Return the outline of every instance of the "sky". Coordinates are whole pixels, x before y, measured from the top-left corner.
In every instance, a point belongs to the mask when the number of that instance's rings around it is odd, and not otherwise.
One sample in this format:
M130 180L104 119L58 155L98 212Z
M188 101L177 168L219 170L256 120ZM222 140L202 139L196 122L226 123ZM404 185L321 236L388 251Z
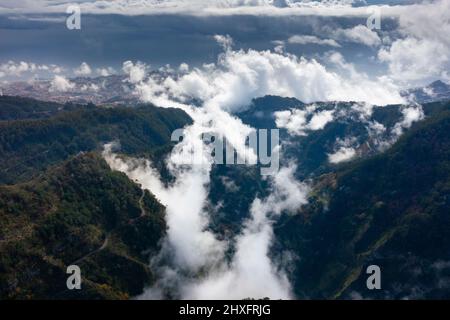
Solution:
M338 52L359 70L373 77L389 74L397 81L406 73L402 86L422 84L437 79L447 80L450 55L449 44L444 35L449 26L448 19L449 11L447 1L426 1L423 6L432 10L420 10L413 4L423 1L355 0L296 1L292 0L165 0L77 1L81 10L81 30L70 30L66 27L67 7L75 1L57 0L0 0L0 65L1 79L13 79L20 67L14 68L12 73L5 64L10 61L16 64L23 62L45 66L54 65L65 71L67 76L74 76L74 69L84 61L93 69L108 68L120 71L124 61L142 61L155 69L165 65L177 66L183 63L196 66L215 62L221 50L214 38L215 34L232 36L235 49L275 50L282 47L286 52L310 59L316 59L326 66L330 65L328 58L331 52ZM365 28L368 17L372 15L375 7L381 14L381 28L373 30ZM408 70L415 61L426 73L421 77ZM54 76L45 72L47 68L37 68L36 73L41 76ZM425 55L437 52L442 56L436 61ZM432 70L427 70L427 59L432 60ZM439 27L441 35L432 33ZM419 19L430 20L429 25ZM31 76L25 71L21 76Z

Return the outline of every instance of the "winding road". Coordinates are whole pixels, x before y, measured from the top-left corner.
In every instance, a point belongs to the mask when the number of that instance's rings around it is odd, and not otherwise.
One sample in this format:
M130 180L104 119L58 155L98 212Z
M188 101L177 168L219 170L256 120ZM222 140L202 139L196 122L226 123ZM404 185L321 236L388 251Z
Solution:
M112 234L117 228L116 228L107 233L105 238L101 246L98 248L86 254L77 260L70 264L68 265L76 265L80 263L91 256L100 252L104 250L108 245L110 238ZM144 203L143 202L145 195L145 191L146 190L142 189L142 193L140 198L139 199L138 203L141 210L141 214L139 217L128 220L128 224L132 225L147 215L147 213L144 207Z

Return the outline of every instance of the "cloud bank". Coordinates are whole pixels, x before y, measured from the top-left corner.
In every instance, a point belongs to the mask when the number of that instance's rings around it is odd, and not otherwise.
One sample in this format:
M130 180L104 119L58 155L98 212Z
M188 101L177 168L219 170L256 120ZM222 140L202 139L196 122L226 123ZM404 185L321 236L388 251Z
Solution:
M277 15L326 15L333 16L356 15L363 16L367 14L365 1L357 0L255 0L163 0L117 0L113 1L97 0L62 1L46 0L21 0L15 2L14 6L3 5L0 9L0 13L65 13L69 4L77 3L81 8L82 12L93 14L116 14L131 15L154 14L178 14L201 15L234 15L238 14ZM396 12L398 8L384 5L382 7Z
M380 50L377 57L388 64L389 70L389 76L396 81L404 83L405 86L412 86L426 82L431 82L437 79L442 79L448 81L450 77L449 71L450 67L450 37L448 37L450 30L450 2L445 0L439 0L431 3L420 9L410 10L407 14L399 16L399 31L402 37L394 41L391 45Z
M215 64L204 65L176 78L169 76L163 79L149 78L141 82L144 72L144 66L139 67L139 77L131 76L130 81L137 84L137 91L143 100L162 105L160 99L170 100L174 96L178 101L185 102L194 99L204 101L207 108L220 108L229 112L235 112L249 105L253 98L268 95L276 95L286 97L294 97L306 103L318 101L362 101L378 105L394 104L405 102L399 93L399 89L388 79L384 77L372 79L362 72L358 72L352 64L346 62L340 54L334 53L328 59L340 73L328 69L316 60L279 52L248 50L233 50L227 42L224 52Z

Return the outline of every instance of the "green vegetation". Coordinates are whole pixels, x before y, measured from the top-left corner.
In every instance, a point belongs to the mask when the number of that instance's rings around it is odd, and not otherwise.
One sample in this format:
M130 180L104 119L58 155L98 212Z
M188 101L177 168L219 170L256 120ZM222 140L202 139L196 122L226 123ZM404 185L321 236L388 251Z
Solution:
M113 172L99 154L105 144L113 141L120 142L120 152L129 155L153 158L157 166L161 167L165 154L171 150L172 144L170 138L173 130L184 127L192 121L182 110L159 108L149 105L109 108L97 107L91 104L84 106L68 104L64 105L15 97L0 97L0 164L0 235L0 299L125 299L140 294L145 286L156 280L148 265L150 258L158 252L161 240L166 231L164 216L165 210L149 192L143 190L121 173ZM82 290L69 291L66 286L66 267L72 264L79 265L82 273Z
M159 243L165 232L164 209L150 193L144 192L123 174L111 171L105 161L92 152L74 157L58 167L53 168L37 179L22 184L0 187L0 299L44 299L75 298L79 299L94 298L124 299L141 293L144 287L154 281L152 272L148 266L149 258L159 250ZM66 267L74 263L81 267L83 277L82 290L69 291L66 287Z
M62 104L51 102L45 102L29 98L8 96L0 96L0 121L8 121L28 119L41 119L53 116L60 112L84 108L85 106L70 103Z
M0 160L2 164L0 168L0 183L7 183L11 184L28 180L32 177L42 173L47 168L81 152L100 150L104 144L113 141L119 141L123 153L136 156L145 155L149 157L165 152L170 144L170 137L173 130L183 127L192 121L187 114L178 109L164 109L148 105L137 108L99 108L93 105L67 112L62 112L53 117L46 119L34 120L0 121Z
M450 112L448 102L445 107L435 104L439 109L432 113L427 120L417 124L408 132L389 150L382 154L341 166L336 173L323 176L318 182L309 205L296 216L283 218L275 229L278 242L273 248L274 254L279 250L290 250L296 254L295 272L292 276L296 293L299 297L326 298L347 298L356 292L364 297L377 298L395 298L412 297L416 294L431 298L441 298L450 296L449 286L442 283L448 267L435 270L436 264L443 263L450 247ZM365 266L377 263L383 270L383 291L367 291Z
M13 105L0 123L0 188L0 299L69 299L126 299L141 293L144 287L156 281L147 261L159 250L160 239L165 235L164 209L149 192L144 192L123 174L111 171L99 154L105 142L120 141L122 154L151 158L165 180L171 177L163 165L164 155L171 150L170 133L188 124L192 121L183 111L145 105L134 107L99 108L93 105L65 107L18 98L3 97L0 102ZM285 215L274 225L275 241L272 250L274 259L288 251L294 254L290 276L296 296L300 298L329 298L346 299L356 294L369 298L392 298L417 297L440 298L450 297L450 263L447 258L450 245L450 103L439 102L424 105L427 120L416 124L388 151L376 155L368 151L361 159L338 166L328 164L326 153L331 151L337 138L352 136L371 143L365 125L350 121L333 122L305 137L295 137L286 145L284 162L294 158L299 165L297 176L302 179L310 178L314 186L308 205L300 209L298 215ZM234 166L213 166L207 211L211 214L211 228L223 238L231 239L240 232L254 198L267 196L269 181L261 178L258 167ZM251 109L239 115L247 123L260 128L274 127L273 110L304 106L298 100L267 97L254 102L256 110ZM374 109L373 118L391 129L402 117L396 106ZM66 266L76 263L82 269L83 291L69 291L66 287ZM381 266L383 291L367 291L365 269L370 263ZM44 116L34 116L40 110L54 110ZM338 107L343 109L349 106L343 102ZM27 109L30 104L37 103L34 108ZM321 109L334 107L323 104Z

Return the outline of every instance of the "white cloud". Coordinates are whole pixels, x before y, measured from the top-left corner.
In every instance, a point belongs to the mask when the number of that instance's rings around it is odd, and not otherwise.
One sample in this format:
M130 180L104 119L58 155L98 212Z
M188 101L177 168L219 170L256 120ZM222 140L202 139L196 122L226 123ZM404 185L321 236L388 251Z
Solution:
M0 77L6 77L4 76L15 77L20 77L24 74L34 74L39 72L50 73L59 73L62 69L61 67L54 65L39 64L31 62L21 61L17 62L13 61L9 61L0 65Z
M382 48L379 53L378 56L381 61L388 63L390 73L390 77L407 86L425 85L434 80L438 79L449 80L450 58L450 12L450 2L445 0L438 0L431 3L425 4L421 6L411 6L404 14L399 16L399 31L402 37L394 41L390 47Z
M218 43L222 46L224 50L230 50L233 45L233 39L228 35L215 35L214 38L217 42Z
M91 74L92 72L91 68L90 67L86 62L82 62L80 66L78 68L74 69L74 74L78 76L87 76Z
M216 63L189 70L180 76L166 75L156 77L146 75L146 65L125 61L123 68L142 100L152 102L159 106L181 108L191 116L194 123L184 129L185 133L183 140L174 147L166 162L168 168L176 179L169 187L163 184L157 172L149 161L123 160L106 150L105 157L112 168L125 172L132 180L136 180L146 189L151 190L167 208L168 235L158 259L151 261L156 267L160 258L165 257L158 283L147 291L143 297L162 297L164 289L176 287L180 290L180 298L235 298L255 297L292 298L292 293L286 273L269 258L269 250L273 235L272 223L283 210L294 213L306 202L308 187L294 179L295 166L284 168L273 177L271 193L264 199L256 198L251 207L249 220L244 224L241 233L235 238L236 250L230 262L224 257L231 244L221 240L208 228L209 218L206 208L212 163L210 149L204 147L201 134L209 131L225 137L241 156L246 152L245 137L253 130L230 113L249 105L252 98L269 94L295 97L307 102L319 100L361 100L382 104L402 101L396 88L383 79L371 80L338 55L332 55L334 65L344 71L343 76L331 71L318 62L283 53L251 50L233 50L228 37L219 37L218 41L226 47ZM297 126L289 124L296 121L304 131L323 129L327 123L334 120L334 113L330 110L318 110L314 104L303 110L292 109L288 114L281 114L286 126L295 132ZM202 165L185 165L185 155L190 153L202 160ZM202 106L196 107L187 104L193 98L200 100Z
M350 147L341 147L339 150L332 154L328 155L329 162L335 164L347 161L353 158L356 154L356 152L354 148Z
M219 58L217 63L206 65L201 68L196 68L178 78L150 79L138 83L137 90L144 100L154 102L159 97L175 97L181 101L187 101L192 98L204 101L207 106L219 106L225 110L233 112L247 106L253 98L268 95L277 95L287 97L295 97L300 100L307 103L318 101L364 101L378 105L402 103L403 99L398 92L398 88L386 78L371 79L363 73L359 73L352 64L348 63L340 56L335 62L343 75L331 71L314 59L310 60L285 53L275 53L270 51L238 50L227 49ZM143 79L143 71L138 78L130 77L132 83ZM133 62L125 62L131 67Z
M338 138L336 142L335 148L335 152L331 154L328 154L328 159L330 163L335 164L348 161L355 157L357 154L355 147L356 148L358 147L357 140L356 138L348 138L342 139Z
M395 125L392 131L393 135L394 135L393 139L397 139L402 134L404 130L410 128L414 122L417 122L424 119L425 117L424 112L422 106L418 105L414 106L406 106L402 108L402 113L403 117L401 121L395 124Z
M236 252L230 265L224 265L212 272L203 280L191 283L187 283L183 289L184 296L189 299L242 299L252 297L257 299L267 297L274 299L289 299L293 297L288 279L285 273L272 263L269 257L269 249L273 237L272 220L283 211L296 212L300 207L307 202L308 187L304 184L297 182L294 177L295 168L292 164L289 168L282 168L275 177L273 177L271 194L265 199L256 198L251 207L251 217L244 225L244 230L236 239Z
M450 49L443 43L428 39L418 39L411 37L404 39L395 41L391 47L380 50L378 56L380 60L388 63L389 67L390 77L400 82L404 82L409 86L415 84L424 84L430 82L435 79L442 78L447 79L449 74L447 74L450 61Z
M35 69L35 65L23 61L16 63L12 61L7 61L9 62L0 65L0 70L4 75L15 76L20 76L22 73L34 70Z
M93 83L89 84L84 84L80 87L80 91L84 92L88 91L93 92L98 92L100 88L99 86Z
M55 91L59 91L64 92L69 91L75 88L75 84L68 80L64 77L59 75L55 75L55 76L52 81L51 81L49 90L54 92Z
M112 168L125 172L129 175L131 179L139 181L143 187L152 191L161 202L167 206L168 241L167 245L172 251L178 269L196 273L201 269L210 267L223 259L225 244L218 240L207 228L209 218L204 208L208 193L207 187L210 180L210 172L213 161L210 148L203 148L202 133L213 132L220 136L224 136L227 140L237 151L241 156L245 151L245 137L252 131L249 127L219 108L195 108L166 100L163 105L183 108L194 120L194 124L184 129L184 140L177 144L167 160L167 165L169 169L176 178L176 183L166 188L161 182L158 174L151 166L151 162L145 162L144 165L122 161L107 151L105 157ZM192 156L195 161L195 165L186 165L186 156ZM177 201L173 201L176 197Z
M124 14L128 15L157 14L178 14L201 15L311 15L343 16L350 15L367 16L367 12L365 7L352 7L353 3L362 3L362 1L346 0L323 0L319 1L307 0L218 0L214 1L206 0L167 0L163 1L157 0L122 0L110 1L99 0L95 1L83 1L79 4L83 13L98 14ZM0 8L0 13L8 14L15 13L64 13L67 7L67 3L72 1L32 0L34 1L21 1L22 5L16 4L13 6L4 6ZM382 6L385 15L399 12L398 7Z
M369 29L363 25L359 25L349 29L338 29L332 32L333 37L338 40L363 44L367 46L377 46L381 45L381 39L375 31Z
M111 67L106 67L104 68L97 68L96 71L97 74L104 77L109 76L116 73L115 69Z
M324 45L334 47L340 47L340 46L335 40L331 39L321 39L315 36L305 35L293 35L295 36L291 36L288 40L289 43L294 44L300 44L304 45L307 44L311 44Z
M182 73L188 73L189 71L189 65L186 63L181 63L179 67L179 71Z
M293 135L306 136L308 131L313 131L322 130L329 122L333 121L333 110L326 110L315 113L316 106L314 104L303 109L295 109L276 112L274 114L277 127L287 129L290 134ZM306 119L310 117L309 121Z
M123 64L122 70L129 76L129 81L132 83L138 83L144 80L147 71L147 67L144 63L140 62L135 63L135 64L131 61L125 61Z
M310 121L308 125L308 128L313 131L320 130L322 130L329 122L333 121L333 113L335 113L331 110L326 110L314 114Z

